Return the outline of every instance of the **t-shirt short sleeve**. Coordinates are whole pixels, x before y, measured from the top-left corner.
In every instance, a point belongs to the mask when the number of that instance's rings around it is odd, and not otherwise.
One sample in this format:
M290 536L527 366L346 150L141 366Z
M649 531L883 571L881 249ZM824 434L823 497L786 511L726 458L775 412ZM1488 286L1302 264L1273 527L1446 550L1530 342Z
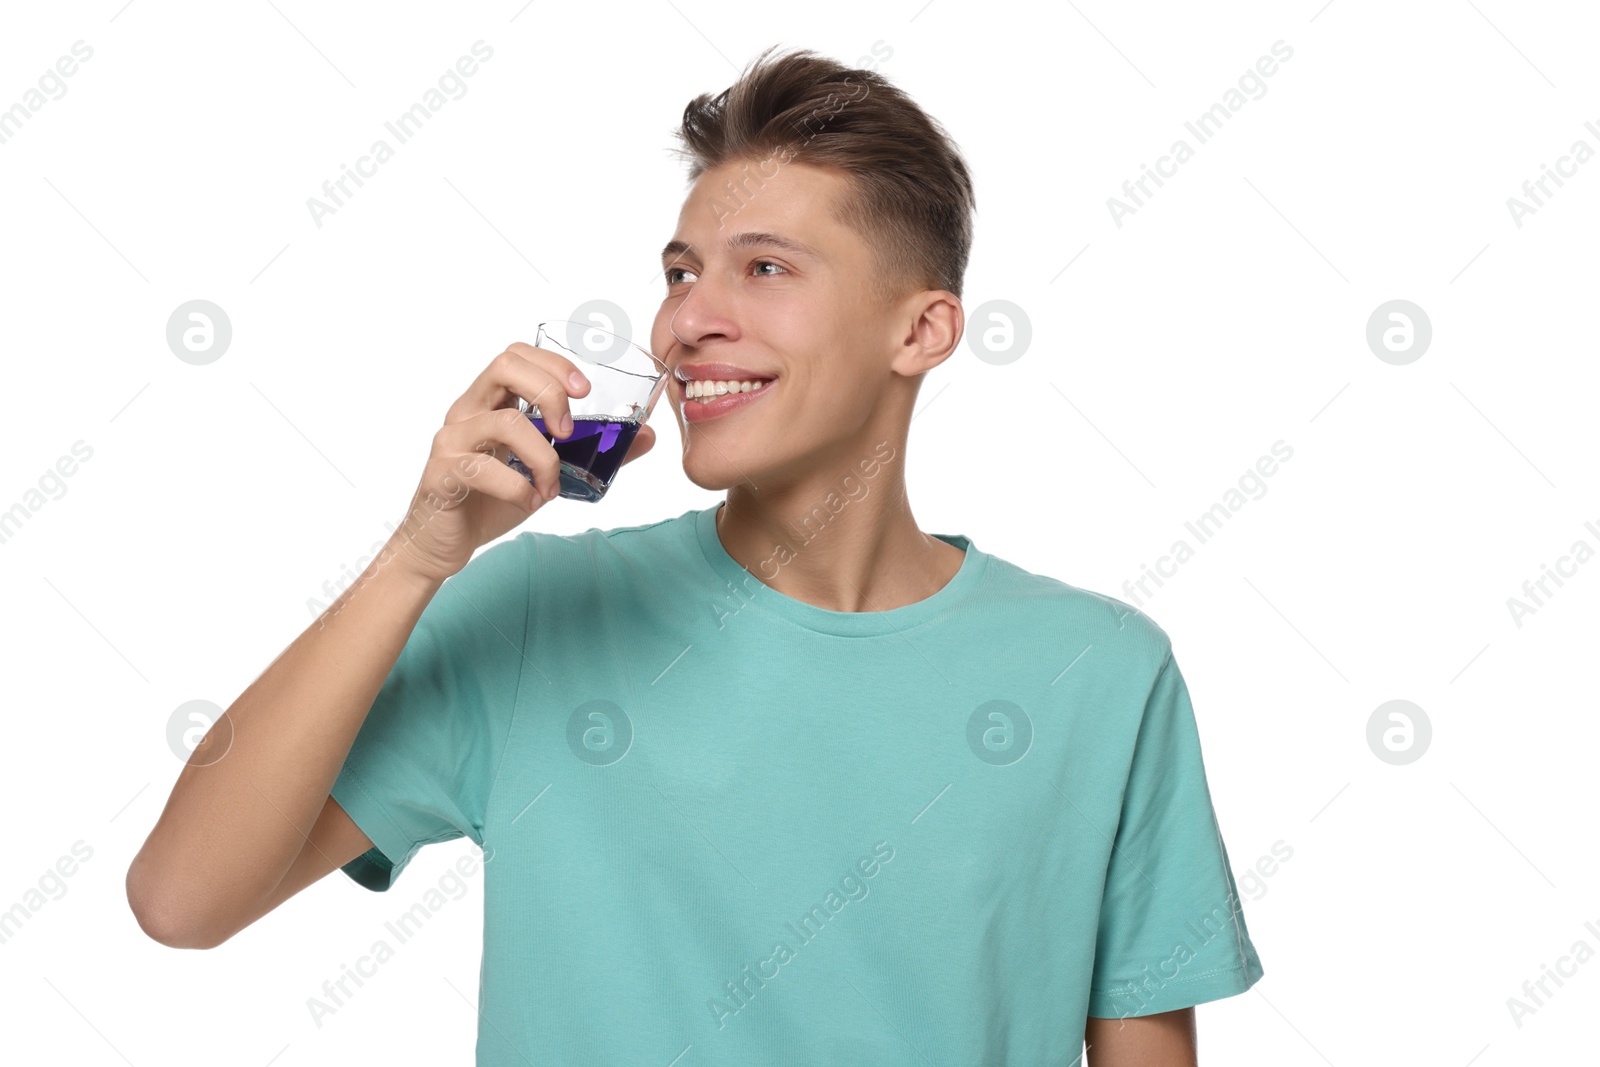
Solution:
M1101 906L1088 1016L1099 1018L1122 1018L1170 1011L1244 992L1262 976L1262 968L1248 933L1207 784L1196 723L1186 684L1170 649L1150 691L1137 734Z
M440 586L423 612L374 701L330 793L375 846L342 868L356 882L375 891L388 890L420 846L467 836L480 845L489 794L509 729L524 660L530 573L528 534L486 548Z

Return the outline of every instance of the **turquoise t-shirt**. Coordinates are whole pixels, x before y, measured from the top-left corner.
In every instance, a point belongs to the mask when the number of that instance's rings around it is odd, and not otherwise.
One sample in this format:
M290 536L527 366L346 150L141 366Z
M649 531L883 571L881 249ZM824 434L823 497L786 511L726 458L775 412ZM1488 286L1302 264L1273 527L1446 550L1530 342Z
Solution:
M1152 1014L1239 994L1261 978L1208 789L1190 697L1164 630L1127 604L1013 566L958 535L937 535L966 553L957 575L930 598L884 612L832 612L783 595L760 581L791 557L780 552L747 572L723 548L714 522L718 505L655 523L565 536L528 531L484 549L430 601L365 721L331 793L376 846L342 869L361 886L386 891L422 845L467 836L484 850L485 917L477 1064L875 1064L1074 1063L1087 1018Z

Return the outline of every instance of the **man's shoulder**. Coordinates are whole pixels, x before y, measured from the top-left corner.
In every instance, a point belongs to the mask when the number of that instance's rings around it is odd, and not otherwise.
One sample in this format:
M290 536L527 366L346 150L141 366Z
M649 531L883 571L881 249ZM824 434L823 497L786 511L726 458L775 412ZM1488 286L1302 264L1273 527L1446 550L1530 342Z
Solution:
M1043 618L1064 631L1090 641L1118 645L1140 660L1159 666L1171 652L1171 638L1156 621L1144 612L1120 599L1044 574L1032 571L991 554L989 594L1031 619Z
M670 517L643 523L605 528L594 526L578 532L525 531L517 535L530 561L531 571L545 587L561 586L574 595L593 584L629 580L666 568L682 569L695 545L695 521L698 511L691 510Z
M592 526L582 531L562 534L549 531L525 530L517 535L518 539L526 539L533 548L585 547L600 541L629 546L672 542L675 537L681 536L683 523L692 523L698 512L690 509L678 515L639 524L602 528Z

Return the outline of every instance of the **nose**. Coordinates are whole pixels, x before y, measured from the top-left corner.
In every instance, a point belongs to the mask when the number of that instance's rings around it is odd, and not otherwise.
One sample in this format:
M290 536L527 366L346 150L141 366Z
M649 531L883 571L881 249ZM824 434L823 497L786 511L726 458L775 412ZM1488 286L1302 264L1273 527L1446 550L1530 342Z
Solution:
M720 338L731 340L737 336L737 328L731 317L732 309L725 290L720 288L715 280L702 276L690 284L688 293L679 300L669 320L668 328L673 339L686 348L699 348Z

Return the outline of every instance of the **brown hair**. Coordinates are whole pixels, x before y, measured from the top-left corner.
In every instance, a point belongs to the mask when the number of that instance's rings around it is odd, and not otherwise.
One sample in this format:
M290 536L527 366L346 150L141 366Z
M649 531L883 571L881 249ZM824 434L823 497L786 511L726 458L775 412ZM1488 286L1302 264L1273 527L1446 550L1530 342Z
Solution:
M877 295L886 302L920 289L944 289L960 297L972 239L972 213L977 209L970 174L961 153L940 124L876 71L850 68L806 49L772 57L774 45L762 53L730 87L717 94L703 93L687 104L677 136L685 146L676 153L688 161L690 183L707 170L729 162L760 162L759 176L736 183L741 196L751 180L759 184L770 161L799 162L845 172L854 192L833 205L834 218L857 231L874 253L878 270Z

